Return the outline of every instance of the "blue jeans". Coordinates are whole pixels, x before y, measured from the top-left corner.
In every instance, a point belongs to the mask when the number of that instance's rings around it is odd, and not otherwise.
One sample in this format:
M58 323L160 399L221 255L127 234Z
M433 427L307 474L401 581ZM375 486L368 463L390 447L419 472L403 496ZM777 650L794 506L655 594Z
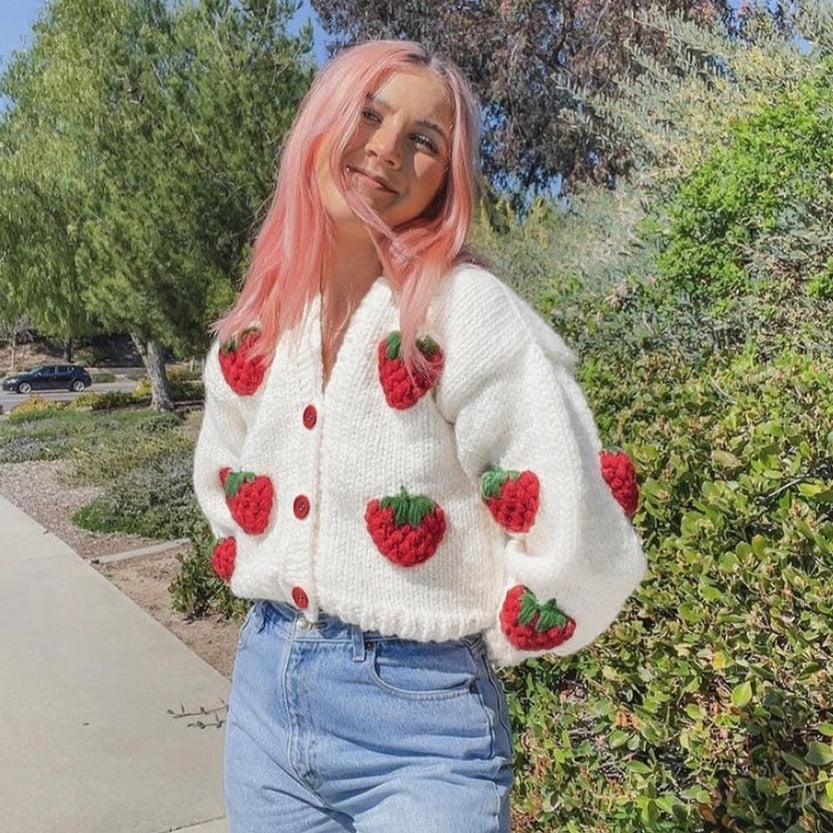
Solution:
M379 636L327 616L310 625L290 606L263 601L255 603L241 631L229 705L225 755L226 809L230 833L405 833L508 833L512 748L504 694L487 662L484 648L478 636L445 643L422 643Z

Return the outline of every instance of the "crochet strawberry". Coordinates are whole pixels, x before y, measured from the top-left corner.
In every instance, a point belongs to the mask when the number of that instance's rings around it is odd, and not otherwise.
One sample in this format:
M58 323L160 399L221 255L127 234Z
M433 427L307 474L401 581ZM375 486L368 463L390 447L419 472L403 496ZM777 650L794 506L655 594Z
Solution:
M551 599L542 605L533 592L523 585L515 585L506 595L500 614L500 622L502 630L511 644L518 649L530 651L547 650L557 647L566 641L573 635L575 628L575 621L566 615L557 607L555 599Z
M636 512L639 501L639 489L634 464L626 453L622 451L601 451L600 455L601 467L603 477L610 487L614 496L629 517L633 517Z
M217 575L225 582L229 581L233 572L236 555L236 540L232 537L227 537L217 542L212 552L211 565Z
M442 508L426 496L409 494L403 485L398 495L371 500L367 505L365 516L367 529L380 552L397 565L408 567L422 563L434 555L446 531L446 522Z
M380 382L387 404L392 408L403 410L412 406L433 387L441 373L444 359L443 350L431 339L426 337L417 341L417 347L429 361L429 370L427 374L410 375L401 356L401 332L393 331L378 344L378 369Z
M233 390L240 395L252 395L260 385L264 377L265 367L261 357L249 358L249 354L261 335L256 328L250 328L245 330L238 336L221 344L219 351L219 361L222 373L226 381Z
M481 478L481 494L495 521L508 531L515 533L524 533L529 531L534 523L539 506L539 497L540 487L538 477L531 471L522 471L505 470L497 466L492 466L484 472Z
M225 490L226 502L234 519L244 531L250 534L260 534L266 529L273 503L274 493L271 481L266 475L257 475L253 472L243 471L236 472L227 467L220 470L219 475L220 481Z

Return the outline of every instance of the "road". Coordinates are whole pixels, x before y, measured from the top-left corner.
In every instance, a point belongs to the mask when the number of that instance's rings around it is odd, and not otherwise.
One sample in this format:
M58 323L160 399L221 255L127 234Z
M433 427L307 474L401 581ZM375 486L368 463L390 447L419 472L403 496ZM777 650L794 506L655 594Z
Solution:
M95 383L85 391L89 392L102 393L116 391L130 392L135 389L137 382L133 380L127 379L109 383ZM80 394L64 390L48 390L44 391L32 391L49 400L59 402L70 402L77 398ZM11 408L24 401L28 397L12 392L0 391L0 404L4 413L8 413Z

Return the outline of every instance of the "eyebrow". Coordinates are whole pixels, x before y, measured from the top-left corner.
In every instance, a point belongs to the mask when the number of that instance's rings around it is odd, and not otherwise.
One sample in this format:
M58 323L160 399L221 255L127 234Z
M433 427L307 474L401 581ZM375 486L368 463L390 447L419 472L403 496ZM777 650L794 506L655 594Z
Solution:
M418 126L430 130L438 134L446 144L450 144L444 129L438 124L429 120L421 119L414 122ZM389 110L393 109L389 103L374 93L367 93L366 99L381 106Z

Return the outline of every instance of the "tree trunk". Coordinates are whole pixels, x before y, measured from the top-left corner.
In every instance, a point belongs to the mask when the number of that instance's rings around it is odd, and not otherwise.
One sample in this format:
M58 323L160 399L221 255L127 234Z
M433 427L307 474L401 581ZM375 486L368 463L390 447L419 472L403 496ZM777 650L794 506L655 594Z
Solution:
M73 343L71 338L67 338L63 344L63 352L62 357L64 362L68 363L72 363L73 359Z
M152 340L145 341L136 335L130 334L141 356L149 377L151 388L151 409L158 411L174 411L174 405L168 384L165 368L163 347Z
M17 337L17 332L12 333L11 341L10 372L14 373L15 369L16 361Z

